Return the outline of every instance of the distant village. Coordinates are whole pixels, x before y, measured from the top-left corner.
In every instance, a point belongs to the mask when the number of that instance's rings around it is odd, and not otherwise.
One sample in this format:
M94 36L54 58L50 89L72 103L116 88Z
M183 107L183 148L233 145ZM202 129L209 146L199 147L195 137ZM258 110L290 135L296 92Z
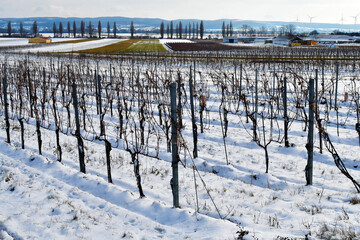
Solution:
M255 42L261 43L292 47L301 46L316 46L320 45L329 46L334 46L338 44L343 44L360 43L360 37L356 36L345 35L327 34L315 34L317 35L301 36L288 35L284 36L278 36L273 38L239 37L223 37L223 43L257 43Z

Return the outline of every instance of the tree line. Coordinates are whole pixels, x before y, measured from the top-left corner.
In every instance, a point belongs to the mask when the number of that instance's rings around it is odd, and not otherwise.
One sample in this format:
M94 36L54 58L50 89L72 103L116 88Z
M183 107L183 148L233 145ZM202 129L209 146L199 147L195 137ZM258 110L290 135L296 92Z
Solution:
M204 24L202 20L201 19L200 23L195 23L195 22L183 25L181 21L177 22L174 29L174 22L172 21L166 25L166 36L171 39L174 38L184 39L188 38L193 39L197 39L200 37L202 40L204 36ZM164 38L165 34L165 26L164 22L161 22L160 27L160 38Z
M68 21L66 27L60 21L57 25L54 21L52 29L53 37L89 37L91 38L96 37L101 38L103 33L102 24L100 20L97 22L97 29L90 20L87 24L83 19L78 27L76 21L72 22ZM166 31L167 38L192 38L190 39L200 38L202 39L204 35L204 24L202 20L200 23L195 23L195 22L183 25L181 21L174 26L173 20L169 22L167 25L165 30L165 25L162 21L159 29L160 37L164 39L165 31ZM24 27L22 22L20 22L18 31L15 31L12 27L11 21L9 21L7 27L7 33L9 37L13 35L13 33L18 32L21 37L29 36L29 34L35 36L39 36L39 30L38 26L37 21L33 21L32 27L29 33L25 31ZM106 27L107 38L114 37L116 39L118 31L117 27L116 22L113 22L112 27L110 22L108 20ZM131 20L129 31L131 38L134 38L135 30L135 25Z

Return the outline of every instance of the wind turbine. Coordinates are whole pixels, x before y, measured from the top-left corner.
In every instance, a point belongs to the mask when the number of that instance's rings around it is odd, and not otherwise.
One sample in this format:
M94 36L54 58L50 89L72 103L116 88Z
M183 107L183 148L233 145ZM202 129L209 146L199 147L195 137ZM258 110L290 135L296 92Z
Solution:
M314 16L310 16L308 15L310 22L311 23L312 23L312 19L316 17Z
M358 17L360 13L356 14L358 15L352 16L350 17L354 18L354 25L358 24L357 23L357 17Z
M344 21L343 14L342 17L340 20L340 21L343 26Z

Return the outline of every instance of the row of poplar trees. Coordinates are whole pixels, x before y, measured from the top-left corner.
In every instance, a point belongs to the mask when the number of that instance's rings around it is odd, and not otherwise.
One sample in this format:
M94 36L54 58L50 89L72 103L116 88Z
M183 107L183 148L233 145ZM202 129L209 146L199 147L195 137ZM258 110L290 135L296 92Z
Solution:
M167 38L181 38L179 39L186 38L193 38L191 39L199 38L203 39L204 33L204 24L202 20L201 19L200 24L198 23L192 22L194 23L185 24L185 27L180 20L176 25L174 30L174 25L173 21L169 21L171 22L167 24L166 30ZM160 34L161 38L164 38L165 32L165 26L164 22L161 22L160 27Z

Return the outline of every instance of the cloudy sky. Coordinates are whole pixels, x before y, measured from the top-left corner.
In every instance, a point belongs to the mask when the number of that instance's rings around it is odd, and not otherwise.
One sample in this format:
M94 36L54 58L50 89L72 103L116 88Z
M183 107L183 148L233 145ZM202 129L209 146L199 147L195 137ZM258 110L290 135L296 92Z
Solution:
M170 20L182 18L211 19L219 19L223 18L251 20L297 21L302 22L309 22L309 16L314 17L312 22L341 23L343 18L343 24L354 24L354 16L360 13L360 1L356 0L182 0L178 1L172 0L0 0L0 18L11 17L88 17L111 16L140 17L150 17L161 18ZM357 22L360 22L360 14Z

